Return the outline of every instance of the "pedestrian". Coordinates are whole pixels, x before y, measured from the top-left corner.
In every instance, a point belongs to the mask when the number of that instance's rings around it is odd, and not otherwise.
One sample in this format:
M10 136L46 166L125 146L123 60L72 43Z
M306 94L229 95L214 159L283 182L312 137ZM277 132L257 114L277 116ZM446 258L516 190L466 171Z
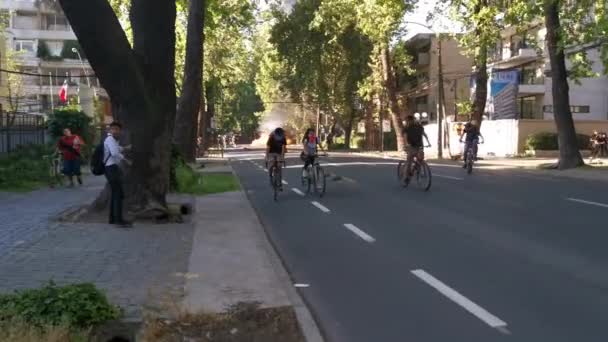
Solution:
M109 215L109 223L117 225L124 228L132 227L131 223L126 221L123 216L123 201L124 197L123 182L123 174L120 167L122 162L131 165L130 161L123 156L123 151L130 147L120 147L119 142L122 129L122 125L118 122L112 122L110 125L110 131L111 135L104 140L104 157L105 175L111 190L111 197Z
M85 144L82 138L72 133L70 128L64 128L63 133L64 134L59 140L57 146L63 156L63 173L69 181L69 187L74 187L74 182L73 178L75 175L80 186L82 185L81 170L81 147Z

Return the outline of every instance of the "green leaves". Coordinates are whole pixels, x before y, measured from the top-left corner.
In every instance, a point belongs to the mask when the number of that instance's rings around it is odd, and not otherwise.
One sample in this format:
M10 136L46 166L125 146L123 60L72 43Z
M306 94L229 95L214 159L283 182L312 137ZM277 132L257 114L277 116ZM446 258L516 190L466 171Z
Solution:
M52 325L66 325L77 328L86 328L98 325L110 320L117 319L121 314L120 308L110 304L105 295L92 284L88 283L74 284L60 287L51 282L42 288L21 291L8 295L0 295L0 321L20 320L37 326Z

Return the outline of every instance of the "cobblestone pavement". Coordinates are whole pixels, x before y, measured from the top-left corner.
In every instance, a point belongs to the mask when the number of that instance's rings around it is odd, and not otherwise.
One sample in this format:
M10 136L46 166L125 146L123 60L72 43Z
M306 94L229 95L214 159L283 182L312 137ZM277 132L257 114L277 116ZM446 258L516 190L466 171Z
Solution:
M143 305L156 305L183 292L183 276L186 272L191 248L193 231L192 224L168 225L136 224L133 229L127 230L104 224L61 223L50 220L56 215L69 207L90 202L104 185L104 177L88 178L86 187L71 189L46 189L27 194L12 194L0 193L0 292L9 292L16 289L37 287L51 280L59 284L78 282L93 282L108 293L110 300L124 308L127 317L135 318L141 315Z

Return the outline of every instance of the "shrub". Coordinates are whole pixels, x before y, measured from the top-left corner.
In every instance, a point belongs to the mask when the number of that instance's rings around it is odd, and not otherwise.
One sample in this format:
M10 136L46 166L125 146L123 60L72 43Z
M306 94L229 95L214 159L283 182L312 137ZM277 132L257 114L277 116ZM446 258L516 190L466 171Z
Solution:
M526 145L527 149L534 150L559 150L558 137L557 133L543 132L539 133L536 133L529 136L526 141ZM577 138L578 144L579 149L589 149L589 141L590 137L586 135L582 134L577 134Z
M20 147L8 154L0 158L0 189L4 190L19 191L29 191L37 188L46 183L50 182L49 165L48 161L44 159L44 155L51 155L55 148L51 145L29 145Z
M114 320L120 317L121 313L119 308L109 303L106 296L91 283L74 284L61 287L56 286L52 281L45 286L38 289L25 290L6 295L0 295L0 321L10 321L19 320L36 326L55 325L65 325L76 328L86 328L99 325L110 320Z
M91 118L78 107L76 106L68 106L57 109L49 116L48 123L48 129L54 139L57 139L63 135L63 128L70 128L71 132L79 135L84 139L87 144L90 144L93 136L93 131L91 125Z

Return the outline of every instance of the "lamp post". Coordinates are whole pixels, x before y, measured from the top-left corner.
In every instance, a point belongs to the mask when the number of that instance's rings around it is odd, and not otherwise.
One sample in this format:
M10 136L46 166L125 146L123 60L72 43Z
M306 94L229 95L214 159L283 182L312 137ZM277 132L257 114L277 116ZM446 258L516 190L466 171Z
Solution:
M437 158L442 160L443 156L443 120L445 117L445 102L442 57L442 45L440 33L437 32L427 25L421 23L406 21L405 24L417 25L425 28L430 31L436 36L437 42L438 77L437 104L436 108L437 112Z
M83 71L83 75L86 75L87 84L90 89L91 86L88 74L86 72L84 63L80 54L78 50L74 47L73 46L72 51L73 53L77 54L78 57L81 63L81 66Z

